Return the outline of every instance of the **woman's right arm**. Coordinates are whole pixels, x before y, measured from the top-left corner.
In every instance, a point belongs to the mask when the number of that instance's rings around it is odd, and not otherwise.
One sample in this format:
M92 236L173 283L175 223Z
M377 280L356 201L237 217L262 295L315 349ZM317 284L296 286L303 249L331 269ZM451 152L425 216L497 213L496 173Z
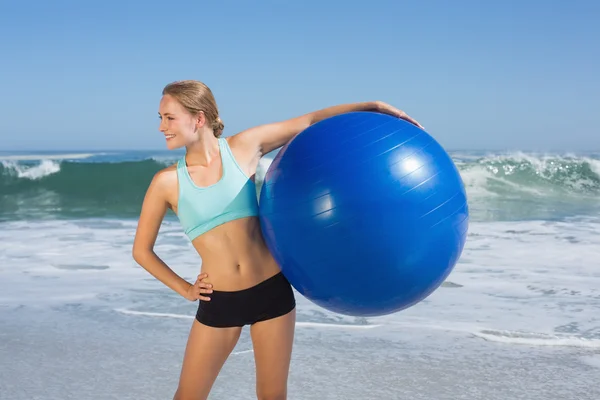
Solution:
M165 171L160 171L154 177L147 190L142 206L132 250L132 255L135 261L157 279L170 288L185 298L192 301L199 299L209 301L209 298L201 296L200 292L209 294L210 290L201 290L202 287L211 287L207 282L202 282L206 274L199 275L197 281L192 285L178 275L159 258L154 251L154 247L161 224L168 208L167 195L168 184Z

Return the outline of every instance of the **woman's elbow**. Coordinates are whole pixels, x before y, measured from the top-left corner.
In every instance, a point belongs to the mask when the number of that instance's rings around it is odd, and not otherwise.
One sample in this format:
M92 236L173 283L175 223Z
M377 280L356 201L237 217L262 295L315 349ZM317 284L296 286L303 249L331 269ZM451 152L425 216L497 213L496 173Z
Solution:
M132 248L132 256L135 261L139 264L142 264L148 257L152 252L151 250L145 247L139 246L134 245Z

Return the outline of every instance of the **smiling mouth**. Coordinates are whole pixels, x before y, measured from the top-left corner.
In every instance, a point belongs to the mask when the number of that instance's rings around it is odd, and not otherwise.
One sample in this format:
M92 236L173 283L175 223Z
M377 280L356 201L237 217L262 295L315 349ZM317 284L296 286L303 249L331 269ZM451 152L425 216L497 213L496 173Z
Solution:
M166 140L169 140L175 137L175 135L165 135Z

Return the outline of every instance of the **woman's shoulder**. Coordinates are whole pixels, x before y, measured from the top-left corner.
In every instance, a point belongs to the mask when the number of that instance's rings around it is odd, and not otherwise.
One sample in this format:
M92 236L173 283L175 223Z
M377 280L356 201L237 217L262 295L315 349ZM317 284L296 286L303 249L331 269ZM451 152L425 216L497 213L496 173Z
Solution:
M244 159L249 158L253 158L256 153L256 147L251 139L248 134L244 132L240 132L230 136L222 138L227 142L230 149L234 154L238 158Z
M159 170L155 173L152 179L150 186L165 194L167 194L175 188L176 191L177 185L177 163L174 163Z

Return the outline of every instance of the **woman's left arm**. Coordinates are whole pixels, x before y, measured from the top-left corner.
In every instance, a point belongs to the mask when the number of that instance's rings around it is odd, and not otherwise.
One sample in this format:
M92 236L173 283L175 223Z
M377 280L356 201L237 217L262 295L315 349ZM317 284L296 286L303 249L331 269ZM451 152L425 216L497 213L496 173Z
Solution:
M270 152L284 145L296 135L313 124L330 117L350 112L359 111L374 111L392 115L405 120L421 128L423 127L415 120L402 111L390 105L380 101L373 102L364 102L338 105L329 107L299 116L288 120L257 126L236 134L236 140L240 140L248 148L255 149L261 156Z

